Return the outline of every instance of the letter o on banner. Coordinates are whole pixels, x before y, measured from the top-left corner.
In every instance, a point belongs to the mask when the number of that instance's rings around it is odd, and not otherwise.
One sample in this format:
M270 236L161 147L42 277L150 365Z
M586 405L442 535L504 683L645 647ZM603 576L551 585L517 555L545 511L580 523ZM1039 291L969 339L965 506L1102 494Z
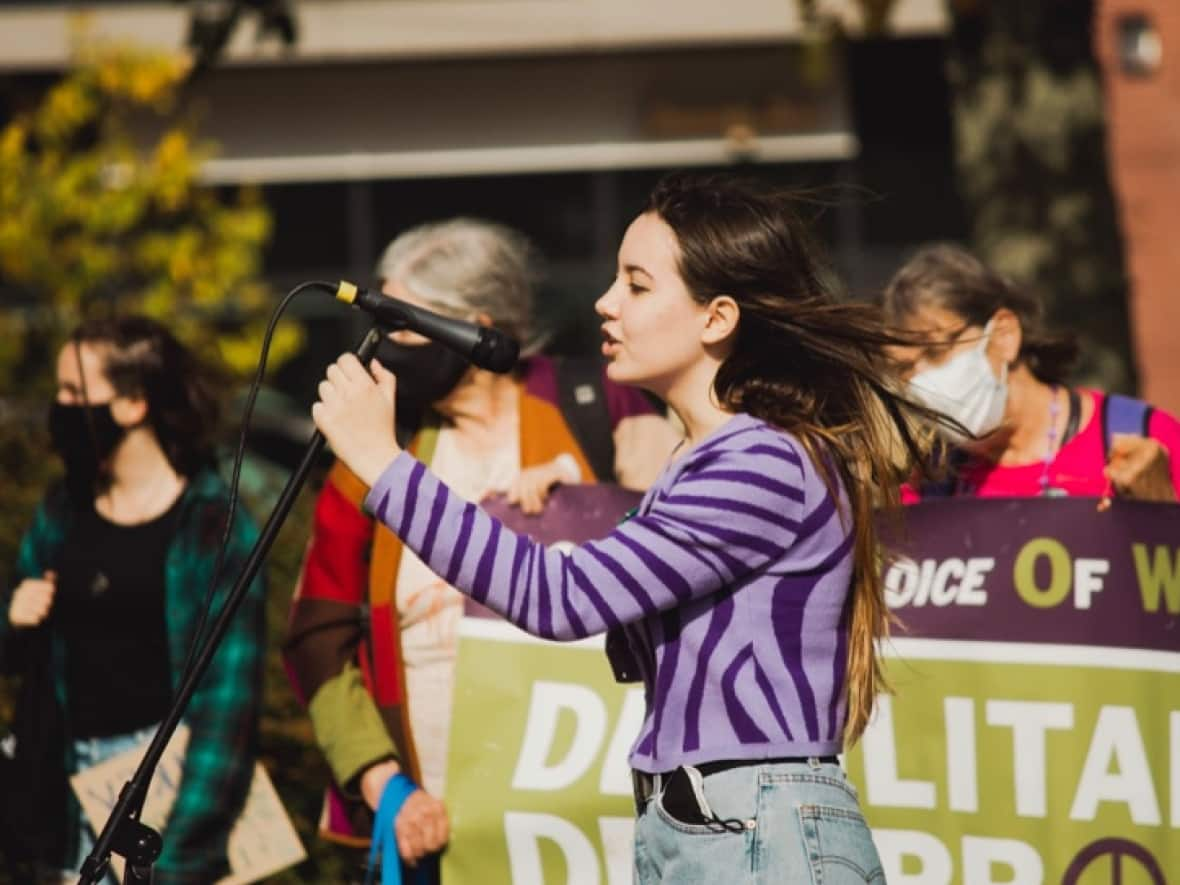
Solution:
M1023 601L1036 608L1049 608L1060 604L1069 595L1072 584L1072 563L1068 552L1062 543L1051 538L1044 537L1034 539L1025 544L1016 558L1013 577L1015 588ZM1037 561L1042 555L1048 558L1050 569L1050 581L1044 589L1037 585L1035 572Z

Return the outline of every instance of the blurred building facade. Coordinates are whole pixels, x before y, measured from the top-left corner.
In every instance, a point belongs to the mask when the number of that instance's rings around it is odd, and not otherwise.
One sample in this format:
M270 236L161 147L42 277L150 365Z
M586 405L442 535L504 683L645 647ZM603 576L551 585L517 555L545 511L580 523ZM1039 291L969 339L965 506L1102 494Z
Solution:
M276 232L268 257L268 275L278 290L302 280L345 277L368 283L379 250L400 230L419 221L459 213L481 215L515 225L533 237L550 261L541 312L557 329L556 347L579 350L596 338L591 303L613 273L618 238L653 182L670 167L744 168L783 183L821 189L805 208L853 292L870 296L915 244L928 239L962 238L965 230L953 181L942 36L947 26L941 0L899 0L883 38L862 39L854 0L819 4L828 24L838 19L849 39L821 39L794 0L735 0L722 4L673 0L478 0L308 0L289 4L298 38L289 49L271 35L257 42L259 4L248 2L218 62L195 81L191 98L203 133L221 145L204 172L211 185L259 184L275 214ZM163 47L185 45L195 4L98 2L81 13L68 3L0 4L0 73L9 85L9 112L68 64L79 32L94 40L132 40ZM299 399L311 399L322 364L356 336L364 319L328 301L297 307L314 330L307 354L288 369L284 383ZM207 0L206 11L234 5Z
M1129 294L1132 331L1138 359L1141 391L1146 399L1180 415L1180 353L1175 342L1180 323L1180 249L1176 246L1180 230L1180 4L1172 0L1100 0L1095 25L1095 46L1103 68L1109 126L1109 154L1131 284Z

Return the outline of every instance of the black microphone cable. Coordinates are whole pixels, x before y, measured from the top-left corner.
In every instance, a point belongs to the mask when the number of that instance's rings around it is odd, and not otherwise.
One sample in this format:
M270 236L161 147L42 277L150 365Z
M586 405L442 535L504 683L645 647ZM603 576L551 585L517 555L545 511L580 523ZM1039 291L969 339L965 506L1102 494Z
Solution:
M241 420L241 426L235 453L230 486L228 507L219 549L208 587L201 606L201 615L189 646L178 684L182 684L188 677L198 649L202 647L224 562L240 497L240 476L249 429L256 400L264 377L273 336L282 315L295 297L310 289L323 289L334 293L338 284L324 281L311 281L299 284L288 292L272 312L266 328L261 346L258 366L247 397Z
M453 319L347 282L308 281L298 285L288 292L272 312L263 338L257 371L250 387L242 417L230 484L228 511L217 557L201 608L201 614L181 672L183 682L187 677L208 626L240 497L240 474L254 406L264 377L272 339L281 316L295 297L311 289L320 289L332 294L336 299L365 311L383 328L407 328L441 340L472 362L497 373L510 371L518 356L519 345L515 340L496 329Z

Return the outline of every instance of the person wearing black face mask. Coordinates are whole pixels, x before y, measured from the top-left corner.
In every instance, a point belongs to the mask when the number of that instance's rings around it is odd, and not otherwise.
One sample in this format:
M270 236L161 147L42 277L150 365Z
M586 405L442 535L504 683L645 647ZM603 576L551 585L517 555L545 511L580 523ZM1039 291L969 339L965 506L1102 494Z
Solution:
M400 343L387 336L378 345L375 358L402 380L403 386L398 393L399 404L415 415L419 415L433 404L445 399L457 386L471 367L470 363L454 350L434 341L416 344Z
M121 426L113 415L110 404L64 403L55 399L49 410L49 430L52 447L64 463L67 483L72 495L78 500L84 501L93 496L103 480L112 455L125 436L128 429Z
M169 707L200 619L228 510L228 490L214 468L212 445L218 409L209 374L165 328L143 317L122 317L84 323L63 347L57 360L57 394L49 415L50 441L65 465L65 482L49 490L20 546L16 584L10 593L1 588L0 650L25 675L14 726L15 756L0 786L0 851L29 858L54 882L78 872L95 836L70 798L66 776L147 740ZM247 794L252 773L265 641L265 588L258 579L186 713L190 746L174 809L162 833L164 849L153 870L155 882L216 881L228 872L226 850L229 833ZM220 591L238 574L258 534L253 522L240 510L231 527Z
M411 229L392 242L378 265L384 293L444 315L497 327L522 342L523 359L515 375L499 375L471 366L452 351L406 330L395 332L382 342L375 357L398 377L399 435L423 459L474 502L501 491L528 513L540 512L550 488L557 483L612 481L633 489L646 489L679 438L641 393L606 382L597 363L590 363L589 381L574 388L581 403L588 397L601 409L599 424L615 455L597 459L565 406L564 381L555 362L538 354L539 338L532 325L533 258L521 234L493 223L461 218ZM336 812L324 837L353 841L367 836L383 787L402 766L421 788L411 795L394 822L401 856L412 863L440 849L450 836L443 796L458 622L464 610L460 593L440 582L389 531L378 529L360 507L366 489L342 463L335 464L317 501L315 528L293 605L284 654L301 696L315 701L309 709L314 730L334 776L328 799ZM362 643L373 653L370 685L361 678ZM402 690L413 702L401 705ZM337 740L346 726L348 740Z

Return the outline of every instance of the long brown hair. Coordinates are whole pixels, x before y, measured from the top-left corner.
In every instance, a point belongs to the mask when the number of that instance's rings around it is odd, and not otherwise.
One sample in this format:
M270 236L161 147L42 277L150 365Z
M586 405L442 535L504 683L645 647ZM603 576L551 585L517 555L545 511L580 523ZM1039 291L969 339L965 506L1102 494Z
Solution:
M878 306L838 299L834 280L793 209L791 194L735 178L677 173L663 179L651 195L646 210L659 216L675 232L680 248L679 271L693 297L703 305L718 295L732 296L741 310L735 345L714 379L714 394L729 411L749 413L793 434L805 447L813 464L838 501L837 482L845 488L854 540L854 583L848 603L847 717L844 744L853 745L867 725L877 693L887 687L878 656L877 642L887 634L890 618L884 597L875 509L898 505L900 485L923 456L928 435L917 429L937 418L904 397L885 359L884 346L913 343L885 326Z

